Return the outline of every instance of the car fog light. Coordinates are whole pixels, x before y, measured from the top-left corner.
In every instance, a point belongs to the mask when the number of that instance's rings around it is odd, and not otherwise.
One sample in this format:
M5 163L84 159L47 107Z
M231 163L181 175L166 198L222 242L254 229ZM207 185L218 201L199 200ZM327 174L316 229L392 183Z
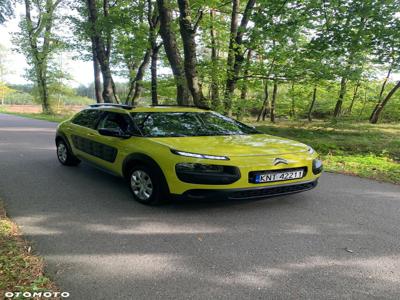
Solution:
M317 175L317 174L321 173L323 169L323 165L321 160L319 159L315 159L313 160L313 164L312 168L313 174Z

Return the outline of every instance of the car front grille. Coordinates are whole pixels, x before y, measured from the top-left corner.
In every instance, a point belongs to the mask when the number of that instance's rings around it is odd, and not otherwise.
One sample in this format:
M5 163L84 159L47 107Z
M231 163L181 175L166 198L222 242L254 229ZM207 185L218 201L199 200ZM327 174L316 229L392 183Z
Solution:
M280 195L300 192L312 189L317 185L317 181L312 181L314 182L309 182L298 184L280 186L274 187L272 186L263 188L235 191L231 192L228 197L231 199L259 198Z

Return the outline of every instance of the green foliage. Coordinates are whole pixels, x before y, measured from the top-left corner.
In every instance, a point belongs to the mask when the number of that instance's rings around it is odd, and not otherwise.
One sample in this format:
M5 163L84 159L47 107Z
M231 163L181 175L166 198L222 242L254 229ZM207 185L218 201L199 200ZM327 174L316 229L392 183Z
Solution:
M59 35L55 34L55 29L60 30L59 14L57 13L57 9L62 0L40 0L38 1L24 0L25 13L19 24L20 31L14 34L13 41L17 47L14 49L25 56L29 66L26 71L26 78L30 81L34 83L35 87L37 101L41 102L44 113L50 114L52 111L50 104L49 89L48 83L55 77L51 75L54 71L53 62L56 53L66 48L65 44Z
M327 170L358 175L364 177L373 178L396 183L400 183L400 126L393 124L372 125L367 123L357 123L342 120L335 124L331 122L316 122L312 123L300 122L286 122L276 125L261 125L257 128L266 133L297 140L312 146L322 156Z
M339 94L341 78L345 81L344 102L341 113L342 117L364 120L368 118L379 99L383 75L390 69L392 73L400 69L400 42L399 0L341 1L291 0L287 1L259 0L251 12L249 25L243 33L243 44L235 46L235 51L244 56L250 48L253 53L248 62L242 62L242 70L238 76L235 92L232 96L234 114L239 117L256 116L264 100L264 80L271 81L270 96L272 91L272 81L278 81L278 94L275 114L280 118L301 119L306 117L310 106L313 88L317 86L317 97L312 116L318 118L330 118ZM197 56L197 70L204 94L210 105L220 107L227 81L227 61L232 7L231 2L191 0L192 22L198 25L196 32ZM110 37L110 59L112 72L128 81L133 79L149 45L148 0L124 0L113 3L105 15L102 0L97 0L98 16L97 29L105 40ZM63 3L67 8L76 12L67 16L57 11L54 20L57 25L51 35L51 54L62 50L70 50L78 53L77 59L92 60L91 29L88 23L88 13L85 2L68 0ZM174 85L165 53L161 47L158 64L158 93L161 99L174 99ZM55 63L55 54L49 57L48 70L49 90L53 95L51 101L58 100L60 92L56 86L60 78L64 76ZM381 117L385 121L399 121L399 96L395 94L386 107ZM28 24L21 22L21 35L16 35L18 49L32 59L26 34ZM172 28L177 38L178 48L182 50L182 38L179 32L177 2L168 2L174 12ZM150 77L148 67L142 83L144 90L139 102L147 103L150 96ZM66 19L71 36L62 38L57 34L61 21ZM119 99L125 99L129 88L126 84L116 82ZM217 85L219 96L214 105L211 101L211 84ZM86 90L81 88L79 95L93 98L93 87ZM350 113L354 88L359 81L360 86ZM240 1L239 15L243 14L247 1ZM394 86L391 81L386 87L383 96ZM155 0L150 0L154 14L157 10ZM247 88L245 100L240 96L241 90ZM27 78L34 79L36 75L31 69ZM212 47L217 57L212 58ZM45 37L38 35L39 40ZM159 36L157 43L162 42ZM294 101L294 116L292 113Z
M11 0L1 0L0 3L0 24L4 23L7 19L13 15L13 4Z
M1 82L0 83L0 103L3 102L4 102L5 97L7 97L9 95L14 93L16 91L14 90L5 84Z
M400 170L399 163L392 160L386 157L381 157L370 154L371 155L349 155L332 155L324 156L324 161L326 165L326 170L363 177L370 178L382 181L386 181L399 184L400 182Z
M93 99L76 95L74 90L70 88L65 88L66 91L61 90L57 89L53 91L54 93L51 99L51 102L56 108L58 104L62 106L69 105L88 105L93 103ZM9 105L18 105L37 104L41 104L37 100L32 94L18 91L17 92L11 93L5 96L4 100L4 104Z

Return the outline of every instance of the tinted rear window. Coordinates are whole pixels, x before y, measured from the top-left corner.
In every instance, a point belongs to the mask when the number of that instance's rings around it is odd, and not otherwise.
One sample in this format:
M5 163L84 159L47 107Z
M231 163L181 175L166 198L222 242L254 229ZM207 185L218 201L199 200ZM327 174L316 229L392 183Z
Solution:
M100 110L96 110L88 109L89 110L84 110L80 112L72 119L72 123L78 125L86 127L93 129L95 129L96 125L97 122L100 116L101 112Z

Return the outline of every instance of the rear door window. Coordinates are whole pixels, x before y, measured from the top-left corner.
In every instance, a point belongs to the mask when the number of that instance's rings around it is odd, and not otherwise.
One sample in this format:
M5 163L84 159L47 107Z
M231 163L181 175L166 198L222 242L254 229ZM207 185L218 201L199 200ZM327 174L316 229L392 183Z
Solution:
M116 129L120 130L125 133L133 133L135 132L132 121L129 115L127 114L118 113L112 112L107 112L105 116L103 117L102 118L98 124L98 129L102 128L111 129Z
M79 113L72 119L72 123L78 125L93 129L95 129L100 116L102 112L103 111L91 109L86 109L88 110L84 110Z
M107 112L106 114L101 120L98 125L98 128L114 129L118 129L124 132L128 131L129 123L129 116L118 113L111 112Z

